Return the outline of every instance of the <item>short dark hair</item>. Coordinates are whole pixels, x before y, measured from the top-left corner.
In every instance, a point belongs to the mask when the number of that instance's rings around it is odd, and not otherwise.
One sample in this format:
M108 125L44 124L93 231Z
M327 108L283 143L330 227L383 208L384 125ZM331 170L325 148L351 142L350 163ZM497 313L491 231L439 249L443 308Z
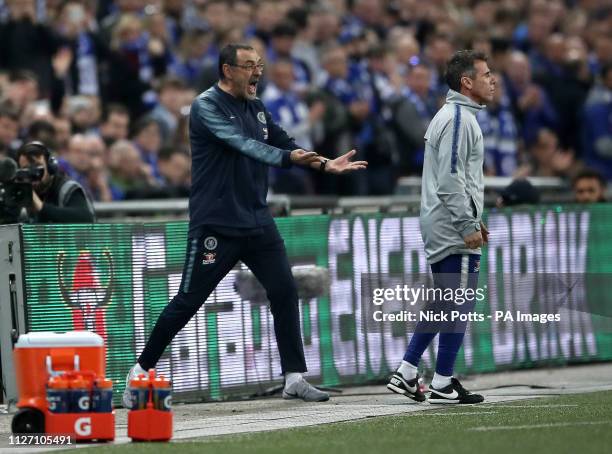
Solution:
M448 62L445 75L445 79L449 87L453 90L459 92L461 88L461 78L466 75L473 79L476 77L476 70L474 66L475 61L488 61L487 55L482 52L478 52L473 50L461 50L456 52L455 52Z
M590 168L584 168L576 173L572 179L572 188L574 188L578 181L582 179L597 179L601 185L601 186L605 188L607 183L605 179L601 173L594 169Z
M32 71L23 69L19 69L12 72L9 77L9 81L12 83L19 82L26 82L30 81L33 82L38 83L38 78L37 74Z
M286 16L288 20L289 20L295 24L297 29L302 30L306 28L308 24L308 17L310 13L306 8L300 7L296 7L288 11Z
M140 134L144 130L153 124L159 127L157 120L147 115L146 115L139 118L133 125L132 129L131 138L134 138Z
M294 38L297 34L297 30L295 24L288 20L281 22L274 27L271 32L271 37L290 37Z
M222 81L225 77L223 71L223 64L233 65L237 65L237 50L255 50L251 45L240 43L230 43L223 47L220 52L219 56L218 67L219 77Z
M123 104L115 103L111 103L107 105L106 109L104 109L102 118L100 123L106 123L109 119L112 114L124 115L129 117L129 110Z
M35 141L39 141L45 144L50 148L55 148L55 138L56 130L52 123L45 120L35 120L30 126L28 130L27 137L27 142Z
M187 86L184 81L180 77L174 76L164 76L159 82L157 89L158 93L162 93L166 89L171 88L169 89L184 90L188 87Z
M173 155L178 154L182 154L189 157L189 153L185 149L181 148L176 148L172 146L164 146L159 150L158 157L158 161L166 161L171 159Z
M46 157L50 155L50 151L47 145L40 141L31 141L22 145L17 151L15 157L16 161L20 160L21 156L26 156L27 160L31 160L31 157L44 155Z

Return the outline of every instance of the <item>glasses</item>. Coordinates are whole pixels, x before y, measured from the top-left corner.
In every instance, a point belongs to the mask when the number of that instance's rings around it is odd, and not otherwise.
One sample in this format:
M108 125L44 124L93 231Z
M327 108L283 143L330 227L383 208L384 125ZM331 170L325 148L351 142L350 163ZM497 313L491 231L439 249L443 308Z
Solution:
M264 71L265 65L262 63L256 64L252 63L248 63L243 65L237 64L228 64L231 66L238 67L246 70L250 72L254 71L256 68L260 71Z

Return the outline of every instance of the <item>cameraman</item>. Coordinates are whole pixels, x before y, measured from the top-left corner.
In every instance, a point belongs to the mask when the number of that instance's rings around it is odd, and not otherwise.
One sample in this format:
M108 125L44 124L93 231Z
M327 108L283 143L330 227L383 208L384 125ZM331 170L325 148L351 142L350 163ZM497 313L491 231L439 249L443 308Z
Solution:
M48 148L41 142L34 141L25 144L17 152L17 161L20 168L41 167L45 170L41 180L32 183L32 204L29 210L34 222L49 223L91 223L95 221L95 214L92 203L79 183L58 172L57 164L51 156Z

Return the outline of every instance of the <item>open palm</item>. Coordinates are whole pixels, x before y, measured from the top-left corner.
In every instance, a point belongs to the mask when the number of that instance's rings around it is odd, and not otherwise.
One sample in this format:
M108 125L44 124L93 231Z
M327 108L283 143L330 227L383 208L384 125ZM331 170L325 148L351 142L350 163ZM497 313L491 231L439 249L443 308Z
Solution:
M359 170L366 169L368 164L367 161L351 161L351 158L356 154L356 150L353 149L335 159L329 161L326 165L326 170L330 173L339 174L343 174L354 171Z

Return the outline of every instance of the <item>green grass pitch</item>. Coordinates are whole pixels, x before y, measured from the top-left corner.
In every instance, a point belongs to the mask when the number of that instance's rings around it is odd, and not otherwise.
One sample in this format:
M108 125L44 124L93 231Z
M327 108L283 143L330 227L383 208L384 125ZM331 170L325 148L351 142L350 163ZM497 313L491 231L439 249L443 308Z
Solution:
M166 444L131 444L93 448L96 454L111 453L192 453L203 454L214 453L233 454L264 453L295 454L336 453L357 454L410 452L422 454L435 453L480 453L509 454L528 453L549 454L572 453L583 454L612 452L612 391L573 395L562 395L551 397L473 406L437 406L427 411L398 416L378 417L364 420L250 434L211 437L203 440Z

